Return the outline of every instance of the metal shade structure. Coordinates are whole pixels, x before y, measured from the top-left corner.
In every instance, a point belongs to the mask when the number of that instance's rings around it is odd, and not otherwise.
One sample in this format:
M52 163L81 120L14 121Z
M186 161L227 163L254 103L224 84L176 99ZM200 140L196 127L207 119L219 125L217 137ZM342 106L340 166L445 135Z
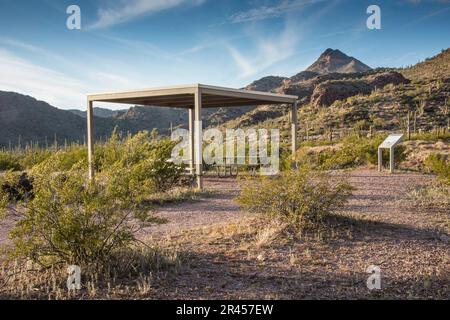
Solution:
M234 107L251 105L278 104L291 104L292 150L293 156L297 147L297 96L229 88L199 84L186 85L117 92L101 93L89 94L87 98L87 126L89 173L89 178L93 180L95 172L93 165L94 144L93 129L94 125L93 108L93 102L101 102L179 108L189 109L190 155L192 173L195 165L195 173L197 180L198 187L202 189L202 131L201 114L202 108L225 107Z

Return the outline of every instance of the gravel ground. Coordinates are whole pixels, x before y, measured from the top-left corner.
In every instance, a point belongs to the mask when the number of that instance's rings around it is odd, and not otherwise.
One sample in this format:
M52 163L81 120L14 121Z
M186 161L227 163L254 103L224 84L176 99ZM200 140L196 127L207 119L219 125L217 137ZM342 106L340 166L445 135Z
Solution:
M355 190L344 211L351 214L355 214L373 219L388 222L414 224L427 225L422 216L418 217L408 206L401 201L410 189L421 186L434 177L421 174L407 173L388 174L384 172L380 173L372 169L360 169L344 173L336 173L346 177ZM226 178L206 177L204 182L205 190L211 194L198 200L185 203L177 203L164 206L157 211L157 216L166 219L167 223L145 229L144 234L165 235L182 231L196 227L235 221L250 215L239 209L238 205L232 200L238 195L239 187L234 178Z
M213 225L213 224L230 222L238 220L248 215L240 209L238 205L233 200L238 194L239 188L234 178L218 178L209 176L205 177L204 188L207 195L199 199L181 203L167 204L157 210L156 216L164 219L168 222L150 227L143 230L141 235L166 236L172 233L203 226Z
M412 173L379 173L373 169L359 169L335 174L346 175L355 189L341 216L348 220L328 240L306 236L293 240L285 237L270 239L270 226L261 226L253 216L240 210L233 200L239 191L236 180L206 177L205 188L210 192L193 201L165 205L157 210L157 215L166 219L167 223L144 229L140 237L144 239L152 238L155 242L175 247L183 262L180 270L174 274L169 274L161 281L155 280L150 291L140 296L134 296L129 298L158 299L336 299L450 299L450 247L448 229L449 211L418 210L404 200L408 191L429 182L434 177ZM382 274L382 289L370 291L366 288L367 268L371 265L380 266ZM0 241L6 239L6 233L11 225L10 221L0 227ZM266 230L268 235L266 241L260 241Z
M441 225L448 225L450 212L420 212L403 200L408 191L424 184L434 178L422 174L402 173L391 174L378 172L372 169L358 169L344 174L355 188L354 193L341 215L355 220L342 230L337 230L341 233L328 241L311 238L299 240L272 240L263 245L255 244L255 228L250 227L254 221L249 216L239 211L232 199L237 190L236 184L229 180L207 180L206 186L220 192L199 202L177 205L161 210L160 214L169 220L165 235L168 242L176 242L181 246L181 253L188 257L189 267L173 278L167 286L156 290L149 298L190 299L269 299L273 298L290 299L450 299L450 246L447 231L442 231ZM369 291L366 286L367 268L371 265L380 266L382 274L382 289ZM257 228L265 228L257 224Z

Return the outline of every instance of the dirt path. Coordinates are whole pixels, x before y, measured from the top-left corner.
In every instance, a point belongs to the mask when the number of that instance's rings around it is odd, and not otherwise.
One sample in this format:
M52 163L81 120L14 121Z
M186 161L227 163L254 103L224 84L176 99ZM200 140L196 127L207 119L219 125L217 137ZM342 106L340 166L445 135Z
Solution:
M192 228L234 221L246 216L247 214L241 211L239 207L233 200L239 193L239 187L234 178L228 178L206 177L204 183L204 187L207 194L199 199L187 202L170 204L158 209L156 216L166 219L167 223L146 228L143 232L145 234L151 234L155 236L163 236Z
M345 211L349 213L361 216L367 216L373 219L386 222L412 224L416 227L429 225L426 220L412 212L400 201L410 189L424 184L432 178L423 174L403 173L392 174L384 173L379 173L375 170L369 169L358 169L345 174L350 182L355 188L354 194L347 205ZM166 219L167 223L150 227L141 232L145 236L162 237L185 230L194 228L235 221L250 215L240 210L234 199L239 194L239 187L234 178L228 178L206 177L204 182L205 190L211 192L197 200L166 205L158 209L156 216ZM0 244L7 241L7 232L11 226L11 221L7 218L0 226Z
M335 172L334 174L345 175L355 189L352 196L342 212L343 223L332 230L333 234L324 239L314 234L294 238L273 236L277 232L271 225L261 225L251 215L240 210L234 199L239 191L236 181L232 179L205 178L205 189L211 192L194 201L170 204L159 208L157 215L166 219L167 223L146 228L141 235L144 240L149 238L175 252L177 272L167 272L163 270L161 280L157 274L152 280L152 288L131 298L156 299L362 299L450 298L450 247L448 231L444 232L445 238L440 238L441 225L448 229L450 212L419 211L403 201L408 191L429 181L432 177L420 174L404 173L391 174L379 173L373 169L358 169L348 172ZM366 286L367 268L372 265L379 266L382 271L382 290L369 291ZM6 238L6 234L11 225L0 225L0 242Z

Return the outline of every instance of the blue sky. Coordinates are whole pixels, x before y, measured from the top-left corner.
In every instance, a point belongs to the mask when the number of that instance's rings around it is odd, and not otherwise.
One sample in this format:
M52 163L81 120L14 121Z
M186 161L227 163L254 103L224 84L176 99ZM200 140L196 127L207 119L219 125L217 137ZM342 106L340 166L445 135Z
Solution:
M373 67L385 66L394 67L407 66L439 53L441 49L450 47L450 0L389 0L385 1L345 0L143 0L0 0L0 89L28 94L60 108L85 108L86 93L191 83L201 83L241 88L256 79L268 75L291 76L305 69L328 47L339 49ZM366 28L367 7L372 4L380 5L382 30L370 30ZM82 30L67 30L67 6L75 4L81 8Z

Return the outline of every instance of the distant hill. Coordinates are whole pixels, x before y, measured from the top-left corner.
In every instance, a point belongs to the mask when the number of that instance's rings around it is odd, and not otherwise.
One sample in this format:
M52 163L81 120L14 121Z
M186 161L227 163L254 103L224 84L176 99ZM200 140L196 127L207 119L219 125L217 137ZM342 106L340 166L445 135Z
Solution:
M325 123L338 125L349 128L363 122L370 125L391 128L400 125L406 110L415 111L421 116L417 119L417 126L424 129L445 124L448 117L444 113L446 104L450 104L450 49L444 50L436 56L414 66L403 69L372 69L358 60L348 56L338 50L328 49L307 70L299 72L291 77L267 76L253 82L244 89L298 95L301 114L300 121L307 119L317 132ZM42 144L53 143L55 136L59 143L74 141L84 142L86 133L86 111L74 110L66 111L58 109L45 102L17 93L0 91L0 147L21 145L31 142ZM115 126L122 133L156 129L163 134L170 134L170 128L182 127L187 128L188 118L187 110L144 106L134 106L129 109L116 111L103 108L94 108L95 124L95 135L97 139L108 137ZM240 127L246 127L258 124L268 127L276 125L282 127L288 125L287 112L281 106L255 106L231 108L210 108L203 110L203 126Z
M170 127L174 128L181 126L186 128L188 125L188 111L184 109L178 109L161 107L143 106L133 106L125 112L117 115L113 119L118 123L127 131L134 132L144 130L151 130L155 127L161 134L170 134Z
M319 74L336 73L352 73L365 72L371 70L371 68L357 59L348 56L339 50L334 50L329 48L324 52L321 55L311 66L306 69L306 71L315 72Z
M302 71L290 78L289 79L290 82L295 82L306 81L314 78L318 76L319 74L319 73L311 71Z
M287 80L289 78L284 77L272 76L267 76L253 82L249 85L244 88L247 90L260 91L267 92L271 92L282 85L283 81Z
M113 110L105 108L95 107L94 110L94 116L100 117L103 118L112 118L117 116L126 112L128 110ZM71 109L67 111L69 111L81 117L86 118L86 111L82 111L77 109Z
M13 92L0 91L0 147L17 146L24 146L31 143L43 146L53 144L56 139L59 144L67 142L84 142L86 133L86 116L85 112L77 110L68 111L59 109L43 101L38 100L32 97ZM143 130L151 130L155 128L164 134L169 134L171 122L174 128L179 125L187 125L187 111L183 110L152 107L133 107L126 111L118 112L106 109L95 108L94 125L94 134L97 139L104 139L109 136L116 126L121 133L133 133ZM112 115L106 118L108 114Z
M0 146L16 146L20 144L23 146L31 141L43 145L47 143L50 144L56 139L61 143L65 141L78 141L83 142L86 131L86 121L82 118L68 111L61 110L54 107L45 102L37 100L32 97L12 92L6 92L0 91ZM100 118L94 119L98 125L95 132L99 136L109 133L113 126L106 123Z
M78 110L61 110L43 101L38 100L32 97L13 92L0 91L0 147L6 147L25 146L31 143L43 146L53 144L56 139L59 144L74 142L84 143L86 132L86 112ZM116 126L121 133L134 133L144 130L150 131L155 128L163 135L170 135L170 128L175 129L179 127L188 128L188 110L147 106L134 106L126 110L115 111L102 108L94 108L94 134L96 139L106 139ZM203 119L205 126L226 122L249 111L252 107L240 107L236 108L210 108L204 110Z

